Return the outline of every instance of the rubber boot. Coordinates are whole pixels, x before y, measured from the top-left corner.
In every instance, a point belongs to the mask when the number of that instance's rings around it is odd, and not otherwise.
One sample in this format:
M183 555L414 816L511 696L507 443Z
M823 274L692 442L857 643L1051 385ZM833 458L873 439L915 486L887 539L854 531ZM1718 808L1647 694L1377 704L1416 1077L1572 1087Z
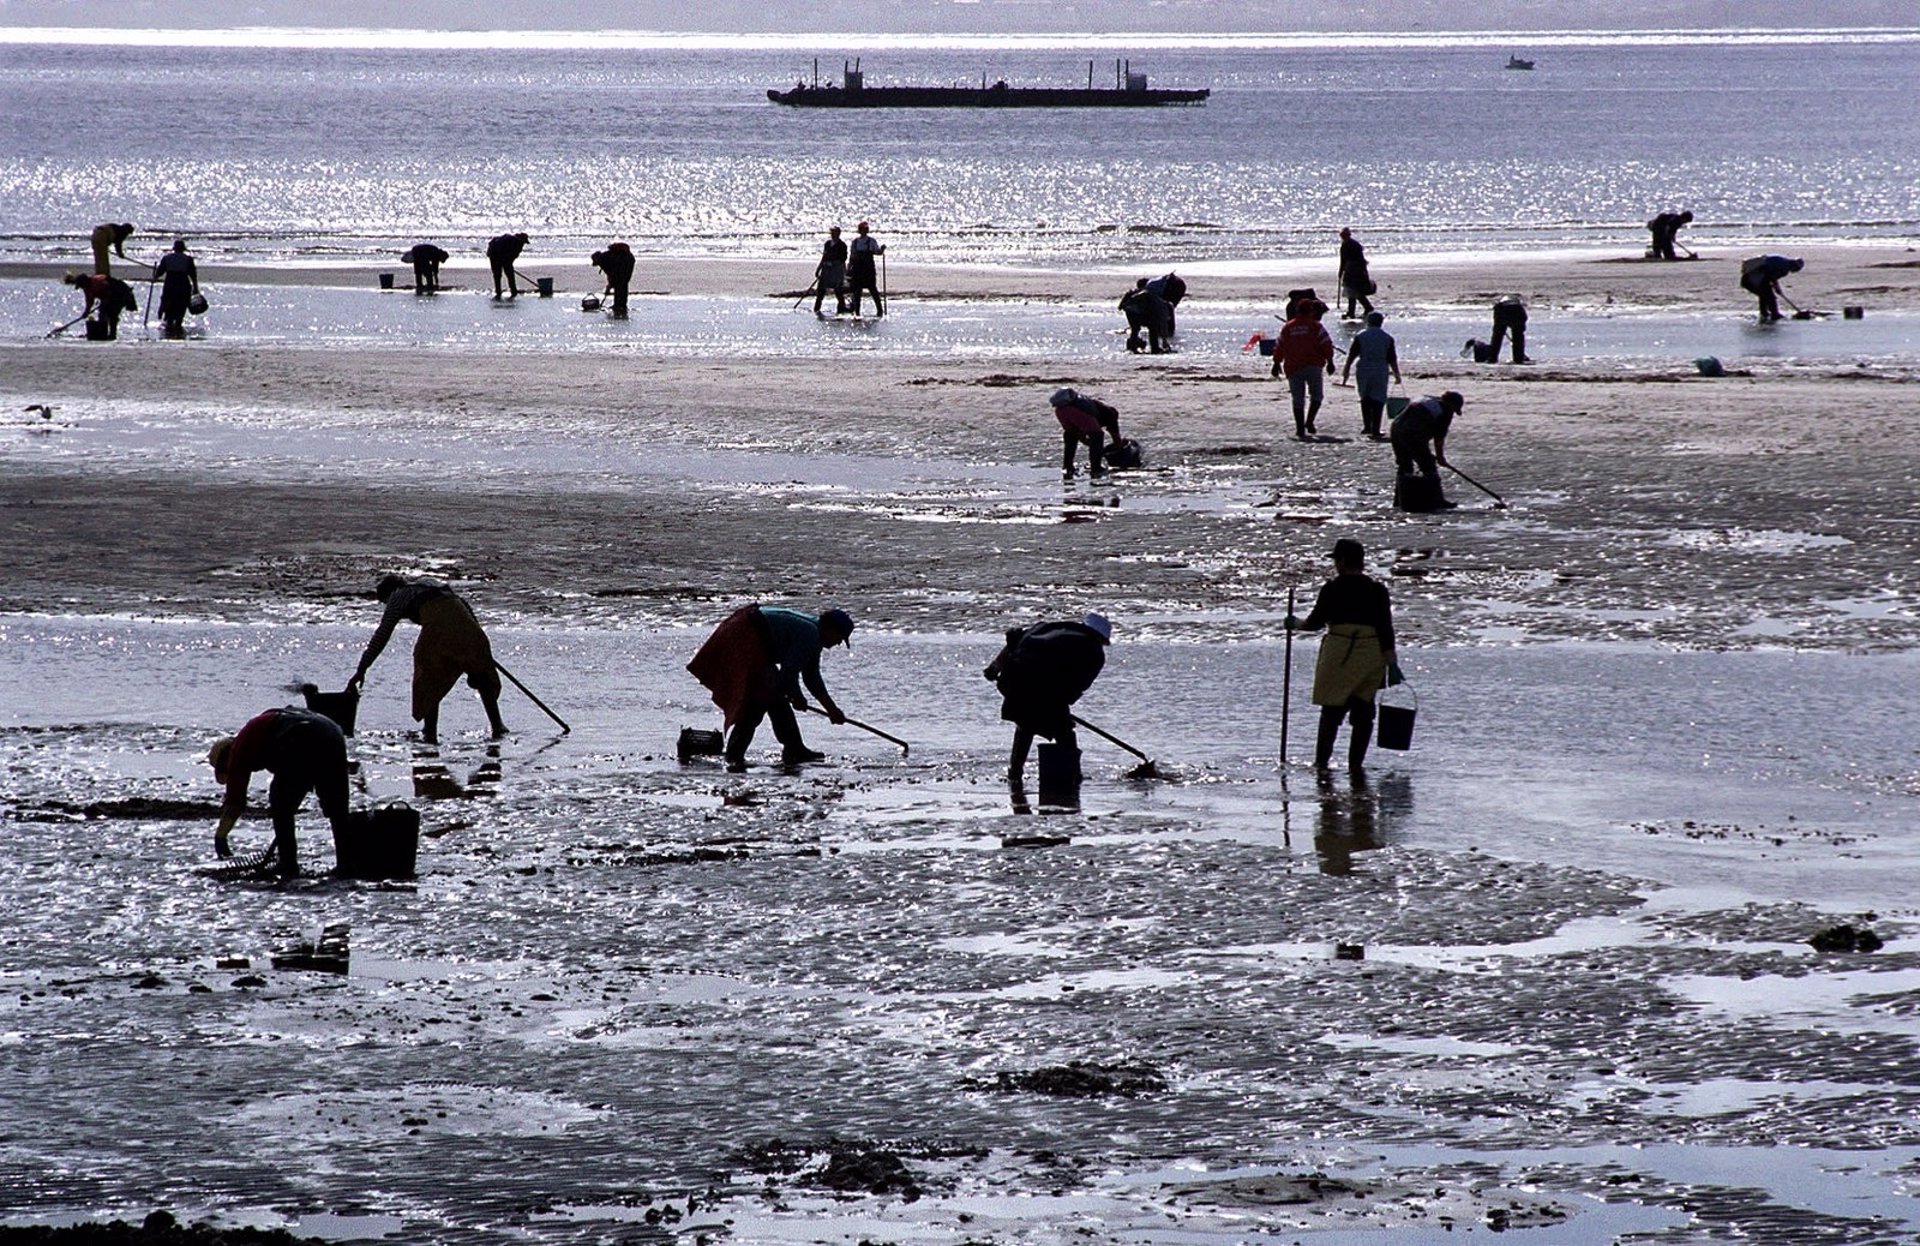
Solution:
M1330 768L1331 758L1338 729L1345 712L1341 707L1322 707L1318 727L1314 765L1317 770L1326 770Z

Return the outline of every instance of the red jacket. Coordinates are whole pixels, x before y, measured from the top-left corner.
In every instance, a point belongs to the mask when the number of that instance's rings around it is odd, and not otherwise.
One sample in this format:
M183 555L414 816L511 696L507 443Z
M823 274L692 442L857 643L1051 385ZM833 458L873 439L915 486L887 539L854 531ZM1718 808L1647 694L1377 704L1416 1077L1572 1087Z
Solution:
M1320 322L1306 316L1297 316L1285 323L1280 332L1275 352L1284 373L1290 374L1308 367L1319 366L1331 368L1334 360L1334 348L1329 334Z

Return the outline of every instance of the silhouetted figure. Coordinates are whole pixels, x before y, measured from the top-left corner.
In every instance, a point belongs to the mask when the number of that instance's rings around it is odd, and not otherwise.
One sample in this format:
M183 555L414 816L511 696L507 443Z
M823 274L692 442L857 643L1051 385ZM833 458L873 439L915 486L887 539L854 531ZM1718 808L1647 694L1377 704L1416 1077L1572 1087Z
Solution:
M1316 433L1315 419L1324 399L1324 379L1334 360L1333 342L1322 322L1328 306L1316 299L1294 301L1294 314L1281 329L1273 355L1272 376L1286 375L1298 439L1305 440Z
M101 275L110 275L110 255L116 255L122 259L127 259L124 249L125 240L136 230L132 223L105 223L95 227L90 238L94 261L94 273Z
M462 675L481 698L494 737L507 734L498 706L502 683L487 637L467 603L447 585L432 579L411 580L389 573L377 583L375 597L386 606L380 623L365 649L348 686L359 688L401 621L411 621L421 628L414 650L411 701L411 718L422 723L422 739L436 744L440 703Z
M1463 396L1456 391L1448 391L1437 397L1427 396L1412 402L1390 423L1389 434L1397 468L1396 505L1405 510L1426 511L1451 508L1454 504L1446 499L1438 479L1438 466L1447 465L1444 444L1454 418L1464 407Z
M175 241L171 251L156 264L151 280L161 280L160 314L166 338L179 339L184 337L184 319L190 309L193 297L199 294L196 262L187 250L184 239Z
M401 256L402 261L410 264L413 270L415 294L420 295L435 293L440 289L439 269L450 257L449 253L435 244L422 242L416 244Z
M1759 305L1759 322L1765 324L1783 319L1779 309L1780 281L1787 275L1801 271L1805 265L1802 259L1770 254L1747 259L1742 263L1740 283L1743 288L1757 297Z
M1484 362L1496 362L1504 338L1511 332L1511 361L1517 365L1532 362L1525 352L1525 334L1528 317L1527 309L1521 299L1514 295L1503 295L1493 303L1493 332Z
M215 852L222 858L230 857L229 833L245 811L251 775L263 770L272 774L268 797L274 832L274 846L261 863L271 863L282 877L291 878L300 874L294 819L307 794L314 793L333 830L336 852L349 815L348 767L344 734L337 724L322 714L290 707L268 710L247 722L237 735L218 740L207 756L217 781L227 789L215 835Z
M806 747L793 711L808 709L803 687L813 694L831 722L841 724L846 718L826 689L819 665L824 649L849 642L854 620L842 609L829 609L816 616L787 608L749 605L734 612L718 626L686 668L706 687L723 713L728 734L724 752L726 768L733 773L746 770L746 752L760 723L768 718L783 749L783 765L824 760L824 755Z
M1648 221L1647 226L1651 236L1651 258L1673 261L1677 259L1675 244L1678 231L1695 218L1689 209L1678 213L1662 213Z
M1389 392L1389 381L1400 383L1395 339L1383 329L1384 315L1377 311L1367 313L1366 326L1350 343L1342 379L1355 378L1361 411L1364 435L1375 440L1384 439L1382 423Z
M505 281L506 297L517 298L517 276L514 265L530 241L528 233L501 234L491 240L485 250L490 264L496 300L502 298L503 276Z
M1382 683L1401 683L1401 674L1396 664L1395 643L1389 596L1385 586L1364 573L1364 549L1357 540L1339 539L1331 554L1337 574L1321 588L1312 611L1304 621L1288 614L1284 622L1288 630L1327 631L1316 661L1312 700L1321 707L1314 764L1320 770L1328 769L1340 723L1351 717L1348 758L1349 770L1359 772L1364 765L1374 719L1374 697Z
M592 260L593 266L601 270L606 279L606 292L612 295L612 318L628 319L628 298L636 261L628 243L617 241L610 244L606 250L594 253Z
M871 236L868 223L862 220L856 227L857 235L851 246L848 281L851 291L851 310L853 315L860 316L863 291L872 292L876 316L884 316L885 309L876 266L877 259L885 254L886 248Z
M829 231L815 275L816 296L814 306L815 316L825 318L822 309L825 295L829 290L835 295L837 315L847 311L846 298L847 274L849 253L847 244L842 240L840 227L832 226Z
M1101 401L1068 388L1060 388L1051 395L1049 401L1062 430L1063 440L1062 470L1064 479L1072 480L1075 475L1074 463L1078 445L1085 444L1089 449L1089 476L1099 478L1107 474L1104 459L1108 437L1117 445L1121 440L1117 410Z
M1368 263L1362 243L1352 237L1350 229L1342 228L1340 232L1339 268L1337 278L1338 286L1347 303L1346 320L1357 319L1356 302L1360 311L1370 313L1374 310L1369 297L1377 288L1370 276Z
M1005 646L982 673L999 688L1003 698L1001 717L1015 726L1008 768L1009 781L1020 781L1035 734L1071 749L1077 749L1071 706L1091 687L1104 665L1106 647L1110 644L1111 626L1103 616L1089 612L1081 622L1049 622L1007 632Z
M94 318L87 334L89 340L117 340L122 313L137 309L138 303L131 288L125 281L100 273L87 274L73 273L63 278L63 282L81 291L85 299L82 316Z

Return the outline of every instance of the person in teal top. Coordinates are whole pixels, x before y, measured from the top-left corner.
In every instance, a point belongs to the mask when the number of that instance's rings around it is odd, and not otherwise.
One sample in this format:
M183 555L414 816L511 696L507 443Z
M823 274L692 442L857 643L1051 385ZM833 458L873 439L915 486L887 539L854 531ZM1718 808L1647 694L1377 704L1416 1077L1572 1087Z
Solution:
M816 616L788 608L753 605L741 608L721 623L687 667L708 690L724 714L728 733L724 754L729 771L745 771L747 750L762 719L771 719L786 765L823 760L824 755L806 747L793 711L807 709L809 691L831 722L840 723L846 719L825 686L819 667L822 650L849 641L854 622L844 610L829 609Z

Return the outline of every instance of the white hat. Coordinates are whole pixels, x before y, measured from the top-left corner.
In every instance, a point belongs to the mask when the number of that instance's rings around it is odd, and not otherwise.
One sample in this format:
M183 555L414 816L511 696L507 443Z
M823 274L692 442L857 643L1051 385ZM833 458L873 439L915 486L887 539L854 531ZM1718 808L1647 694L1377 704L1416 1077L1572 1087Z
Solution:
M1096 612L1090 612L1083 618L1083 625L1095 632L1107 643L1111 643L1111 624L1106 617Z

